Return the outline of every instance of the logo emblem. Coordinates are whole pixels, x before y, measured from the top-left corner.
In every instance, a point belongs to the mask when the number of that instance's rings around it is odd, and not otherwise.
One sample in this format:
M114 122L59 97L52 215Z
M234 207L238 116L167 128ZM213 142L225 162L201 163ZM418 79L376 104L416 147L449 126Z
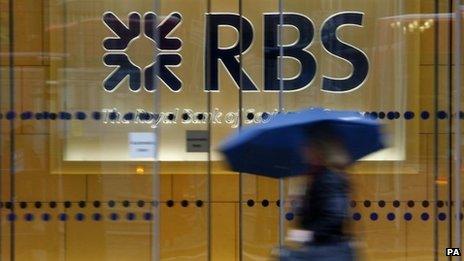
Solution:
M103 48L107 51L103 57L103 61L106 66L115 68L103 82L103 86L106 91L111 92L115 91L125 78L129 76L129 89L134 92L140 91L142 87L142 74L144 79L144 87L146 91L153 92L156 90L155 81L156 76L167 85L172 91L177 92L181 90L182 82L169 68L181 66L182 56L178 53L182 46L182 41L178 38L169 36L180 24L182 20L182 16L176 12L170 14L158 24L158 16L152 12L145 13L143 17L143 34L156 44L158 50L149 51L148 55L153 55L154 61L143 69L132 62L127 54L125 53L132 42L141 36L142 19L139 13L133 12L128 15L128 21L127 25L122 21L112 12L106 12L103 16L103 23L114 33L116 37L108 37L103 40Z

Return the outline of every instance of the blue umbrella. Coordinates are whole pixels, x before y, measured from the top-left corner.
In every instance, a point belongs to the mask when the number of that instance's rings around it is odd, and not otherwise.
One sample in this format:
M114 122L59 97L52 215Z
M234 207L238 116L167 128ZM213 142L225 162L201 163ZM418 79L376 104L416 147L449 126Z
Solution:
M278 114L268 122L243 128L226 140L219 148L226 158L233 171L250 173L277 178L300 175L308 171L309 167L302 155L302 148L311 137L311 131L320 126L328 126L334 133L338 139L342 141L353 162L371 153L384 148L382 140L380 125L378 121L366 117L359 112L330 110L319 108L313 108L295 112Z

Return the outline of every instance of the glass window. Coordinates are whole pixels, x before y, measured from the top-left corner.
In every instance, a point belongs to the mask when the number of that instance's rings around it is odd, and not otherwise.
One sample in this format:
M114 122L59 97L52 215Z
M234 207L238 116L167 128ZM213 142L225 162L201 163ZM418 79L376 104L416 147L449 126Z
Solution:
M353 110L380 121L384 127L387 148L362 159L347 170L352 189L348 227L358 243L358 255L368 260L389 259L445 259L445 248L460 246L461 193L462 155L462 54L463 1L449 0L154 0L135 1L113 0L74 1L68 0L0 0L0 256L6 260L268 260L277 246L292 244L285 239L288 230L299 227L298 203L312 179L304 176L280 180L232 171L218 148L229 135L253 125L267 123L277 114L313 107L341 110Z

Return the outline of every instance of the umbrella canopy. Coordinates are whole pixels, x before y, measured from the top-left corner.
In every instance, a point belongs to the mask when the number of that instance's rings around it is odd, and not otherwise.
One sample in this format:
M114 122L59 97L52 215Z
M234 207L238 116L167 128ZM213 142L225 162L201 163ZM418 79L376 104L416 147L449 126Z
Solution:
M384 147L379 122L366 117L358 112L329 110L321 108L313 108L295 112L278 114L268 122L243 128L229 138L218 148L225 156L233 171L250 173L277 178L300 175L308 171L310 167L303 158L302 147L306 145L311 136L311 130L318 126L329 126L338 139L342 141L353 162Z

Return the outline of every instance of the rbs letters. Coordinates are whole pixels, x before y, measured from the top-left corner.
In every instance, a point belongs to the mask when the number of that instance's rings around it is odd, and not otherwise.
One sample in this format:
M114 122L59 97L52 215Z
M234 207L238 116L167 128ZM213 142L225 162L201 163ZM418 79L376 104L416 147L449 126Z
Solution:
M156 14L152 12L145 13L143 17L136 12L129 14L129 21L127 25L120 20L115 14L108 12L103 15L103 23L117 36L105 38L103 42L103 46L107 52L103 58L104 65L116 68L103 82L104 89L109 92L116 90L123 80L129 76L129 89L135 92L140 91L143 86L146 91L153 92L156 88L156 76L172 91L177 92L182 89L182 82L170 68L181 66L182 62L182 57L179 53L182 47L182 40L172 36L176 28L181 25L182 17L179 13L172 13L159 23ZM310 18L298 13L264 13L264 86L263 90L269 92L282 90L287 92L303 90L314 81L317 69L317 62L315 56L306 49L313 43L316 29ZM204 72L205 80L205 91L220 91L219 70L219 60L237 85L244 92L259 91L258 87L240 64L239 55L244 53L252 46L254 34L253 26L249 20L239 14L229 13L207 13L206 17L205 64ZM348 92L360 88L367 78L369 70L369 61L367 55L360 49L342 41L337 34L338 29L345 26L353 26L362 27L364 13L351 11L334 14L328 18L321 24L320 35L321 43L325 51L351 64L352 70L351 74L342 78L336 78L325 75L323 71L321 89L327 92ZM157 44L158 50L153 62L145 68L140 68L131 61L125 51L133 40L137 39L142 33ZM278 71L280 56L296 60L300 67L299 74L293 77L281 79ZM231 27L237 31L240 36L234 46L224 47L219 46L219 28L224 26ZM297 29L299 37L294 43L281 46L279 38L281 17L283 21L283 27L291 26ZM279 84L282 79L283 87ZM240 82L240 73L242 77Z

